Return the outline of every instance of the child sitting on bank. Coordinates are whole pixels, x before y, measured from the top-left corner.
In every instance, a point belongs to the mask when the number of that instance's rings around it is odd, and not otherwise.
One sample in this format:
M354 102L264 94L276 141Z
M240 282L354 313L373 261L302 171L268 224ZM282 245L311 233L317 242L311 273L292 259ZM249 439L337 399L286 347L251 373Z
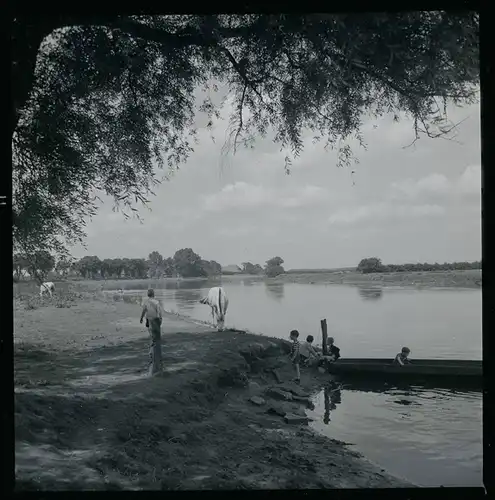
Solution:
M290 353L289 358L294 367L296 375L295 382L300 384L300 344L298 340L299 334L298 330L292 330L290 333L290 338L292 341L291 349Z
M327 345L328 359L331 361L335 361L339 359L340 357L340 349L336 346L334 344L334 338L330 336L327 340Z
M400 366L402 366L406 364L410 364L411 362L408 357L411 351L408 347L403 347L400 353L397 354L394 360L394 364Z
M300 350L301 364L304 366L310 366L314 364L319 361L320 355L315 349L312 344L315 338L312 335L308 335L306 341L300 346Z

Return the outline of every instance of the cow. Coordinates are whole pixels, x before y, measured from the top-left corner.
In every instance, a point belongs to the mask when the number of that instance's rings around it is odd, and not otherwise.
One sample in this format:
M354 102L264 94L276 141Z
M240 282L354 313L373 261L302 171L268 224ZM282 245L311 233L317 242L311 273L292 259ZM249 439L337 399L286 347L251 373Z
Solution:
M224 327L226 313L228 308L229 301L222 287L214 287L209 290L208 295L200 300L200 303L208 305L212 308L211 309L212 319L215 324L215 318L217 325L218 331L223 331Z
M52 295L55 290L55 286L53 282L43 282L40 287L40 297L41 297L46 293L48 293L52 298Z

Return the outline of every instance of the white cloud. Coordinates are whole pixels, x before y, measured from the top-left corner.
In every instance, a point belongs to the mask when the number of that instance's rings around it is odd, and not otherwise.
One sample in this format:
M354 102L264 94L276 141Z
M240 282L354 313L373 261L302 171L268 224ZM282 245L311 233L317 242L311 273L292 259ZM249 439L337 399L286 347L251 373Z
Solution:
M459 177L453 180L449 180L445 175L435 173L419 179L420 180L407 179L403 181L392 183L390 197L392 199L402 199L407 198L412 200L424 197L441 196L463 197L480 195L481 191L481 167L478 165L472 165L467 167Z
M432 174L428 176L420 179L416 181L412 179L407 179L403 181L392 183L391 187L392 189L392 198L397 199L406 197L412 199L414 199L424 194L446 194L451 188L449 180L444 175L438 174Z
M481 195L481 167L478 165L470 165L465 169L463 173L455 183L453 187L455 192L461 195Z
M324 203L328 198L328 192L323 188L311 185L299 187L290 187L279 189L242 182L235 182L235 183L224 186L219 193L205 196L203 206L206 211L220 211L228 209L244 209L266 207L291 208L296 208Z
M226 227L224 228L220 228L215 231L218 236L225 237L234 238L242 236L246 236L255 232L256 232L256 228L252 226L248 226L242 227L234 227L230 228Z
M377 203L358 207L351 207L339 210L334 213L329 217L328 222L332 225L350 225L365 221L370 221L389 219L415 218L444 215L445 209L437 205L418 205L414 206L400 205L396 205L389 203Z
M413 140L413 125L409 119L394 124L389 116L379 120L364 120L363 132L368 149L353 148L362 162L349 168L336 169L336 150L325 151L322 143L312 144L313 132L304 131L305 152L293 163L290 177L284 174L284 158L287 153L273 142L273 132L257 140L255 149L238 148L236 155L225 155L222 149L227 137L229 101L225 102L221 120L214 120L214 131L205 130L206 121L203 117L197 122L199 142L189 160L171 179L156 188L156 196L150 200L151 213L141 208L144 225L135 220L125 221L120 213L109 217L111 202L107 200L89 225L88 250L79 249L77 255L98 255L102 258L118 255L144 256L154 249L171 256L178 248L191 247L206 258L215 259L223 264L248 260L262 262L271 256L282 253L289 267L336 267L356 264L364 253L380 255L386 262L401 262L418 259L423 261L474 260L480 256L480 178L479 105L450 109L451 119L456 123L469 115L470 119L459 124L457 142L421 138L414 146L402 149ZM225 97L225 92L219 92L214 98Z

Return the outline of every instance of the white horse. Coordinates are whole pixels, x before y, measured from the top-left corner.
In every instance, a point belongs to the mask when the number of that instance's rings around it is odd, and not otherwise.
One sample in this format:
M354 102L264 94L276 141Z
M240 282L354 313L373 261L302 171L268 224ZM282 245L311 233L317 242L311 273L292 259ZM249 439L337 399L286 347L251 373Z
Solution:
M52 295L55 290L55 286L53 282L43 282L40 287L40 297L42 297L45 293L49 294L50 297L52 297Z
M213 323L215 323L215 318L217 325L218 331L222 331L224 328L226 312L227 312L229 301L222 287L214 287L209 290L208 295L200 300L200 303L209 305L211 307L211 311Z

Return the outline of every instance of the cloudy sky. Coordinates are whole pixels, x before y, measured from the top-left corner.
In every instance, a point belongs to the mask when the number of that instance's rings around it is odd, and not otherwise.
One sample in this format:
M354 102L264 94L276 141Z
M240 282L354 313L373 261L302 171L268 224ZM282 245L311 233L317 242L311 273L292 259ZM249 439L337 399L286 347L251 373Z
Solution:
M386 263L480 260L481 256L481 177L479 104L460 108L449 108L449 118L458 125L455 141L422 137L414 146L407 147L414 139L412 123L406 119L396 123L389 117L364 122L363 134L369 149L355 149L360 163L349 168L337 168L335 152L325 151L322 145L312 143L312 134L308 132L303 155L293 164L290 176L284 172L284 152L269 139L258 142L254 150L239 149L235 155L221 155L228 121L224 118L216 123L213 133L205 129L206 120L200 115L197 120L199 142L189 160L171 179L160 186L150 204L152 211L142 210L143 224L113 212L111 200L105 200L98 214L88 225L87 248L77 247L73 249L74 256L97 255L101 258L128 257L146 257L153 249L169 257L179 248L190 247L207 260L215 259L223 265L249 261L262 264L277 254L285 260L285 268L322 268L354 266L365 256L378 256Z

